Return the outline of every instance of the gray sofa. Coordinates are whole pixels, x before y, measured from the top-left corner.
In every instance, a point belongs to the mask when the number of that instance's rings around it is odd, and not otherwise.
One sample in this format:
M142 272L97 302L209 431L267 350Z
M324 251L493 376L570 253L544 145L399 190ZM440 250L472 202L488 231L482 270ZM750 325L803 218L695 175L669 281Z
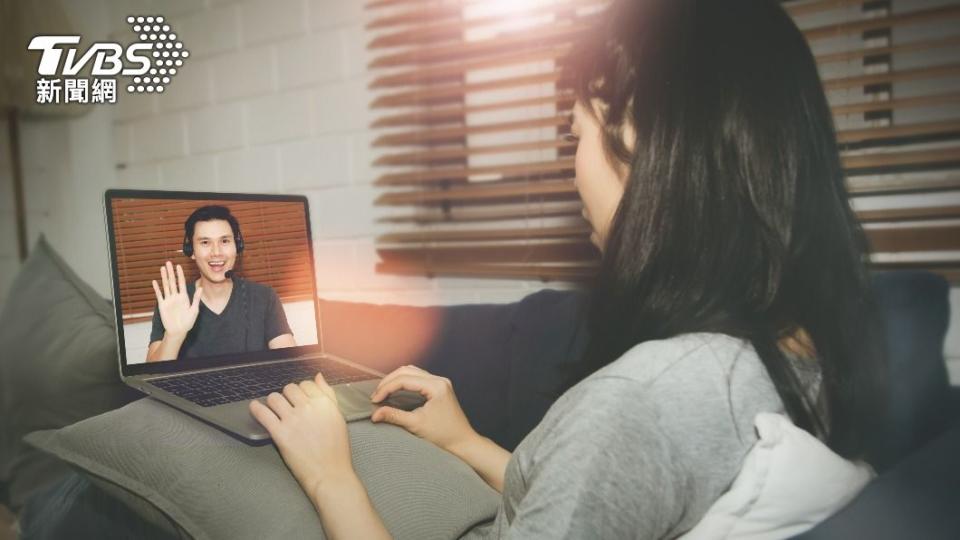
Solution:
M18 439L29 430L58 428L140 398L117 381L110 306L82 283L45 243L40 243L15 283L15 292L0 314L0 349L8 353L0 364L0 389L5 391L2 401L0 484L4 504L18 510L27 507L24 518L49 522L44 535L97 536L165 536L147 523L133 530L113 526L124 510L93 486L75 480L71 488L83 492L83 497L60 501L44 499L44 490L64 478L69 470L51 458L22 445ZM437 307L379 306L338 302L320 302L327 350L386 371L396 365L415 364L452 380L464 409L476 429L510 450L537 424L558 395L564 372L581 360L588 336L584 319L585 295L575 292L541 291L513 304ZM960 538L960 445L960 392L948 385L942 352L949 312L947 283L935 275L913 272L878 274L873 281L887 328L891 383L887 411L877 411L888 419L880 460L875 465L882 474L851 505L806 534L810 538L901 538L909 531L926 538ZM46 412L38 417L20 418L37 406ZM34 389L37 376L54 380ZM58 398L39 404L29 403L55 394ZM44 513L29 516L30 502ZM420 337L419 346L410 347L411 335ZM98 399L83 398L93 388ZM50 318L51 311L67 315Z

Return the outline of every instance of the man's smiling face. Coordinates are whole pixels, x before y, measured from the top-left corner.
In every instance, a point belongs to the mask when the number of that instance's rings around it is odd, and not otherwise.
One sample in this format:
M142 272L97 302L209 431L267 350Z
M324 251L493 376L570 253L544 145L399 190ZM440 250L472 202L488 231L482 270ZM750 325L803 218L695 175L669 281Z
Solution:
M192 240L194 254L190 257L195 261L202 276L207 280L214 283L219 283L227 280L225 273L233 268L236 262L237 252L234 235L229 223L224 220L215 219L196 223Z

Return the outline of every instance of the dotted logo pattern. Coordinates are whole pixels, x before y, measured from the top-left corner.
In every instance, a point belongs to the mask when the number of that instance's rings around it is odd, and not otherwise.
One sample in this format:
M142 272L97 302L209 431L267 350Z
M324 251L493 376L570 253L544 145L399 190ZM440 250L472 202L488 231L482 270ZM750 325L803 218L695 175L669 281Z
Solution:
M152 45L152 63L148 72L140 76L135 76L127 87L128 92L135 93L162 93L183 64L184 60L189 57L189 51L185 49L183 43L177 39L177 34L173 32L170 25L165 23L164 16L128 16L126 20L138 36L141 43L148 43Z

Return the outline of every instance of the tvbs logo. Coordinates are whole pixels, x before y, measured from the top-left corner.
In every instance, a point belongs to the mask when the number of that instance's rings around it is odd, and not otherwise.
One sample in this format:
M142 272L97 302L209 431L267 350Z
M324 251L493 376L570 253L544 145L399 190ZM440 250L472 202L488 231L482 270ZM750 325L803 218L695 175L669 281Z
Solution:
M77 45L80 41L80 36L55 36L38 36L33 38L28 46L29 50L41 50L42 54L38 68L38 75L47 76L61 74L67 76L77 75L83 67L93 60L91 72L92 76L142 75L148 72L150 65L150 52L154 47L150 44L138 43L130 45L125 52L122 46L116 43L95 43L77 60L78 50L73 47L66 49L66 58L61 71L61 60L64 50L58 47L62 45ZM124 55L129 62L139 65L134 68L126 68L122 59Z
M129 16L126 21L140 40L125 47L118 43L96 42L81 52L80 44L81 36L71 35L46 35L33 37L27 48L42 52L38 64L37 103L116 103L117 76L131 77L126 88L130 93L162 93L189 54L162 16ZM91 78L76 78L89 65Z

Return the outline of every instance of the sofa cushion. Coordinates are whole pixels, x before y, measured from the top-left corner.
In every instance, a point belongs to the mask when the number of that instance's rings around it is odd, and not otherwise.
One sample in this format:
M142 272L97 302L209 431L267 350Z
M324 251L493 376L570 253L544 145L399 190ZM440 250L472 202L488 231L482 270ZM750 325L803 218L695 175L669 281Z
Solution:
M682 538L686 540L725 538L750 539L787 538L806 531L842 508L852 500L872 478L873 472L868 465L851 462L837 455L809 433L796 427L786 416L761 412L754 421L759 439L747 455L741 468L730 489L713 504L698 524Z
M878 477L848 506L799 538L806 540L835 540L861 538L876 540L895 540L910 538L932 540L960 538L960 438L960 422L912 455Z
M15 279L0 316L0 434L0 479L7 485L11 507L19 508L32 491L60 477L67 469L58 461L24 444L21 439L27 433L40 429L58 428L118 407L129 401L131 394L120 381L112 310L111 305L79 278L41 237Z
M181 532L198 539L233 538L287 538L322 537L322 528L316 512L272 445L249 446L208 425L147 397L118 409L59 430L32 433L25 440L83 470L145 519L161 526L163 515L176 524L175 536ZM500 497L472 469L452 455L396 426L359 421L348 423L354 466L387 528L397 538L456 538L475 524L493 519Z

